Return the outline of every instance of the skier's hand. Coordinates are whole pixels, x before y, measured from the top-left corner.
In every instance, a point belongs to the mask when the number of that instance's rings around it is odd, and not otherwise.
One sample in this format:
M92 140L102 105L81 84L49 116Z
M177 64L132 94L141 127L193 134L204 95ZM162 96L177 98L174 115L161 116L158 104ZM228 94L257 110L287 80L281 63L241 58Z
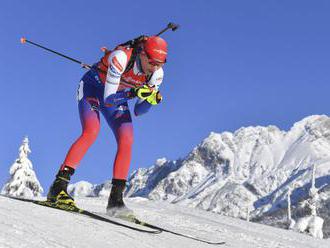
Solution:
M161 91L153 91L151 95L145 99L148 102L152 105L156 105L160 103L161 102L163 98L160 92Z
M137 97L141 99L146 100L146 98L150 97L152 94L154 90L154 89L148 86L148 85L144 85L139 87L133 88L129 91L129 93L131 98L136 97Z
M131 98L136 97L137 97L148 102L153 105L155 105L159 104L162 100L162 96L160 92L151 87L147 85L143 85L143 86L135 88L132 88L129 92Z

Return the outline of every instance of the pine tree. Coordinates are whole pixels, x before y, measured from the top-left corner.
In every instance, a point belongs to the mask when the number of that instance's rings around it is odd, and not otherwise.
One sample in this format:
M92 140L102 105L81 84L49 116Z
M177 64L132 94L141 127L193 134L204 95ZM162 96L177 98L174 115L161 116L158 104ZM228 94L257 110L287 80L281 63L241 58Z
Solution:
M31 151L29 147L29 138L25 137L19 149L19 158L17 158L10 168L10 175L11 177L2 189L1 194L25 198L29 198L38 197L42 195L43 189L40 184L33 169L32 162L29 160L28 155Z

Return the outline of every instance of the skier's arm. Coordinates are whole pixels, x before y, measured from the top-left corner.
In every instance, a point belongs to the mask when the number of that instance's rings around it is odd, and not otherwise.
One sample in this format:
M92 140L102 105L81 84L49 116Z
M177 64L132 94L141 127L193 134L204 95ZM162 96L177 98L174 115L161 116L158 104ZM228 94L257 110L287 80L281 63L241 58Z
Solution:
M157 104L161 102L162 98L162 97L159 91L159 86L161 85L163 78L163 73L164 75L162 68L161 68L155 72L154 73L148 84L149 87L152 87L153 91L151 95L150 96L143 99L140 98L136 103L134 107L134 112L135 116L140 116L146 113L150 110L152 106Z
M109 57L109 67L107 73L105 86L104 93L104 101L106 106L110 106L117 105L121 104L125 102L129 99L129 95L125 92L117 92L120 82L121 75L122 75L125 69L127 62L127 58L126 54L122 51L121 50L117 50L112 52L112 53Z
M134 112L135 116L140 116L148 112L152 106L150 103L145 100L139 99L136 103L134 107Z

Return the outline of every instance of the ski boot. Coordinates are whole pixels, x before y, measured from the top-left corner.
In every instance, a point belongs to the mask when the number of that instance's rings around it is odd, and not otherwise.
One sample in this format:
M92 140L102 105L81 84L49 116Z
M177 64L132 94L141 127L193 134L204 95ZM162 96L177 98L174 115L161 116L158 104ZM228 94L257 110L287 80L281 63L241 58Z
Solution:
M106 209L107 213L107 215L118 218L134 222L136 221L136 218L132 210L127 207L124 203L123 198L123 192L125 188L126 182L126 180L116 179L112 179L112 185L111 192L109 197L108 204Z
M67 189L71 177L74 173L74 169L70 167L66 166L65 166L63 170L60 170L56 176L55 180L51 186L47 195L47 201L54 203L57 205L67 205L76 207L75 202L74 204L74 199L68 194Z

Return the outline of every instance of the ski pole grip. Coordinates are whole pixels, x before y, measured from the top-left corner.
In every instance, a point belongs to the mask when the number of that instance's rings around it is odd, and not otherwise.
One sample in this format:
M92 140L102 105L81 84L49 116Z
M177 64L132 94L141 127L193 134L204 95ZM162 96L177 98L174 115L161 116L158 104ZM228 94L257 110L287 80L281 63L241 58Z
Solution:
M26 43L26 38L24 37L23 36L20 40L22 44Z
M173 31L176 31L179 27L179 25L175 24L170 22L167 26L167 27L160 31L156 36L159 36L165 32L170 29Z

